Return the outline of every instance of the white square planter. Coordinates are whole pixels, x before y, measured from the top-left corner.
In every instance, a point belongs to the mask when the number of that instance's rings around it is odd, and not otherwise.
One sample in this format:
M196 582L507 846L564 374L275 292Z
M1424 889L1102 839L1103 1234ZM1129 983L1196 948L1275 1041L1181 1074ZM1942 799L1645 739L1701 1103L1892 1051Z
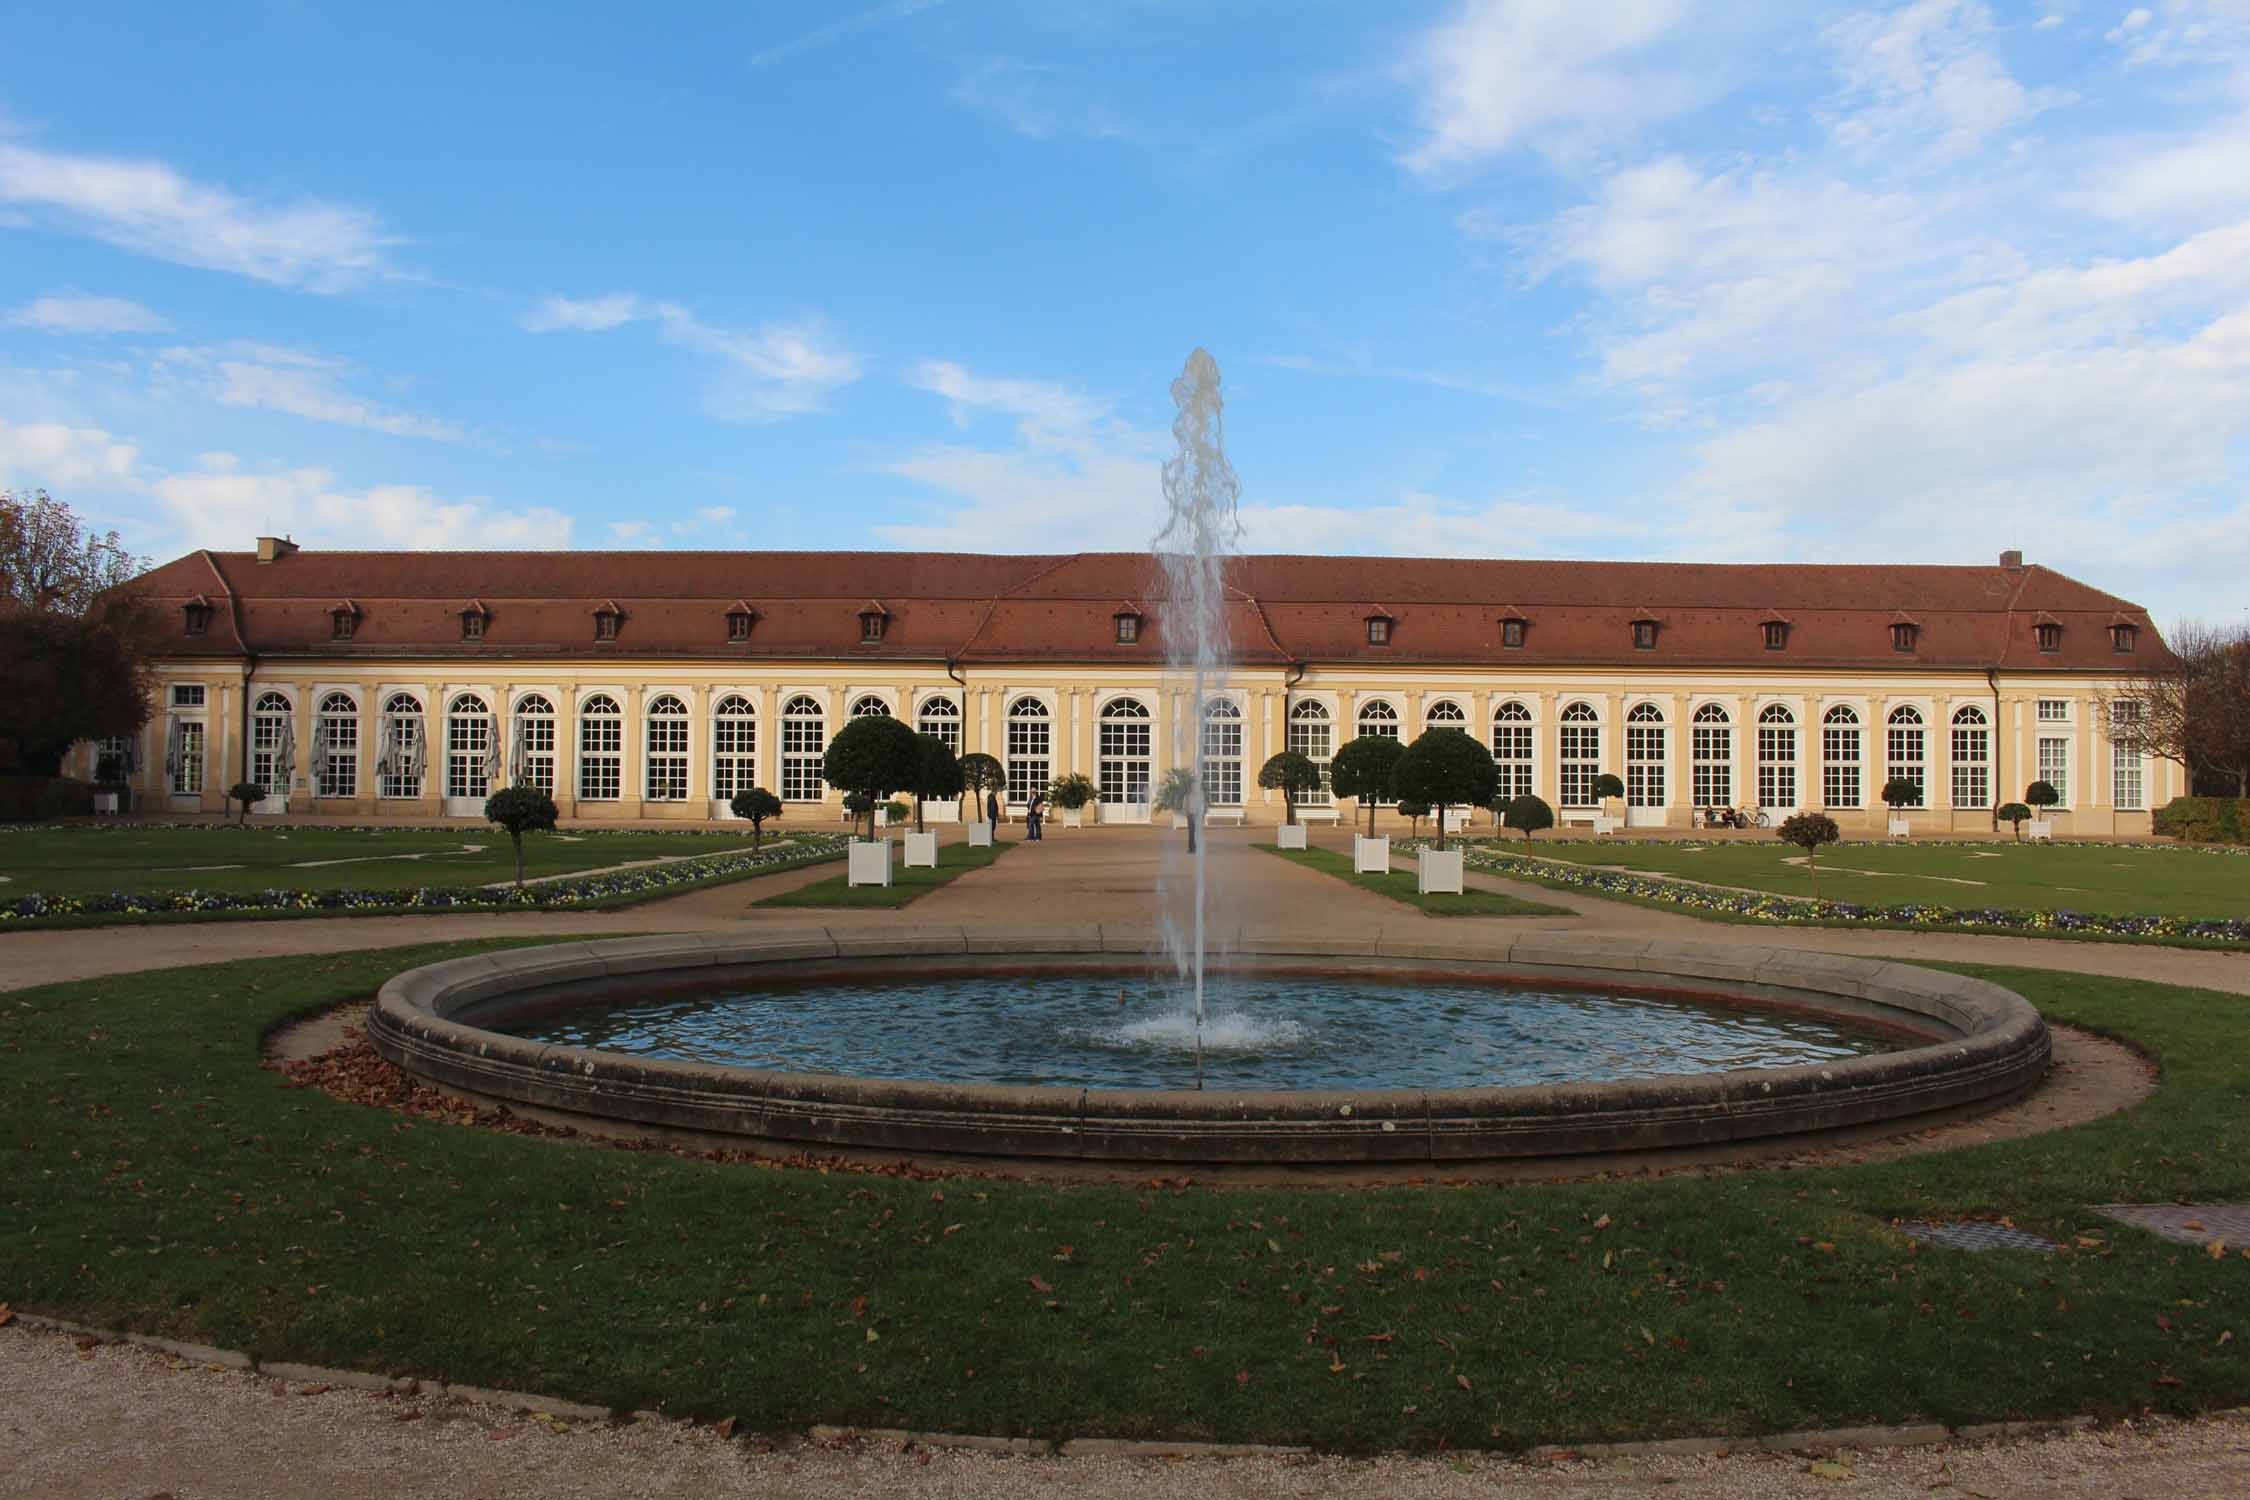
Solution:
M971 847L992 847L994 843L993 826L990 822L979 821L968 824L967 845Z
M1085 811L1082 807L1078 809L1061 809L1062 826L1066 828L1080 828L1084 827Z
M903 866L909 868L936 868L938 863L938 837L936 832L908 832L904 837Z
M119 810L120 794L113 791L101 791L93 794L93 807L96 814L117 814Z
M1389 836L1370 837L1354 835L1354 872L1384 874L1390 871Z
M1307 828L1301 824L1285 824L1277 829L1276 843L1278 848L1302 850L1307 848Z
M1594 814L1591 820L1592 831L1599 837L1615 833L1621 825L1621 819L1605 814Z
M892 845L888 839L855 840L848 847L847 885L851 887L868 886L889 887L892 883Z
M2027 821L2025 828L2025 838L2035 841L2052 841L2054 826L2051 820L2034 819Z
M1887 836L1895 838L1904 838L1909 836L1911 831L1910 820L1904 817L1896 816L1890 816L1887 820Z
M1425 848L1418 851L1417 869L1419 893L1464 893L1464 857L1460 850L1439 850Z

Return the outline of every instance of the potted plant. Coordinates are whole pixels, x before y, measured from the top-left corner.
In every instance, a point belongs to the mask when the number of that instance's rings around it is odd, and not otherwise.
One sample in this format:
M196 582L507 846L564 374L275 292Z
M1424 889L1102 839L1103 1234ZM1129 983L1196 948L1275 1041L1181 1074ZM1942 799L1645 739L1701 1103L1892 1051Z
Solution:
M1818 900L1817 871L1817 850L1821 845L1838 842L1841 832L1835 820L1825 814L1808 812L1795 815L1785 820L1776 831L1778 837L1805 850L1809 874L1811 878L1813 899Z
M241 781L229 787L226 794L230 804L240 804L236 819L238 826L244 822L251 806L266 796L265 788L255 782Z
M829 785L847 794L845 807L866 819L866 838L874 839L876 811L893 793L911 787L920 775L921 753L915 732L905 723L889 715L871 715L850 719L830 742L823 757L823 778Z
M1894 776L1885 782L1879 794L1890 810L1887 820L1887 835L1893 837L1907 837L1911 833L1910 820L1903 815L1903 810L1921 802L1922 790L1919 782L1903 776Z
M125 782L123 758L114 752L101 754L97 759L94 772L96 787L94 794L94 811L103 814L116 814L125 809L123 800L130 794Z
M737 793L730 801L730 809L734 816L751 821L753 828L753 852L757 851L762 841L762 823L769 818L778 819L783 816L784 806L774 794L762 788L751 788Z
M1388 873L1389 867L1388 836L1378 837L1374 834L1376 804L1393 797L1393 774L1405 748L1398 739L1381 735L1363 735L1345 743L1337 751L1330 765L1331 786L1338 795L1355 797L1368 815L1368 834L1354 837L1354 873Z
M1167 770L1160 783L1152 805L1156 811L1168 812L1173 815L1175 827L1183 827L1187 830L1189 852L1194 852L1198 845L1199 826L1203 810L1198 779L1193 769L1186 767L1174 767Z
M2053 839L2053 827L2048 811L2061 803L2061 797L2057 788L2045 780L2035 780L2028 786L2023 800L2034 810L2028 831L2033 839Z
M1006 783L1006 770L994 756L980 752L973 752L958 757L958 768L961 774L963 790L975 802L974 815L969 821L969 846L990 848L996 835L995 820L986 817L986 799L1004 788Z
M1613 806L1625 793L1625 785L1619 777L1611 773L1600 773L1594 778L1592 792L1602 810L1597 816L1596 832L1609 832L1623 826L1622 809Z
M1063 826L1067 828L1083 827L1086 807L1098 799L1098 791L1094 782L1082 773L1071 773L1053 781L1048 790L1049 799L1062 813Z
M524 885L523 835L529 832L554 831L559 811L550 795L535 787L513 786L492 794L485 803L485 818L510 834L515 862L515 885L519 891Z
M1555 820L1553 810L1542 798L1528 793L1510 800L1501 811L1501 827L1522 831L1529 849L1536 831L1553 828Z
M2021 802L2007 802L1995 809L1996 821L2010 824L2016 841L2021 842L2023 835L2023 824L2032 817L2032 808Z
M1277 847L1301 849L1306 848L1306 831L1296 818L1297 797L1320 788L1320 773L1318 765L1301 752L1283 751L1269 758L1261 768L1257 777L1260 788L1281 791L1284 797L1285 821L1277 835Z
M1497 789L1498 771L1490 753L1461 729L1433 728L1420 735L1398 760L1392 777L1404 814L1411 804L1436 812L1438 851L1446 850L1445 811L1450 807L1472 807L1489 802Z

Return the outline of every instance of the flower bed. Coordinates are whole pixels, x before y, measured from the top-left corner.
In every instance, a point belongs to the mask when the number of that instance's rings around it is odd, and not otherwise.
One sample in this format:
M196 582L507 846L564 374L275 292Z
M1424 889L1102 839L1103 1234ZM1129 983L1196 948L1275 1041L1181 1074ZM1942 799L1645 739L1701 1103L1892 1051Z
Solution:
M372 913L475 912L587 908L643 898L670 890L838 857L846 848L842 837L822 834L792 836L789 842L769 848L546 881L526 886L425 886L408 889L274 888L252 892L181 890L143 893L118 891L96 896L52 896L34 893L0 899L0 924L91 917L136 918L191 914L347 912Z
M1468 847L1467 865L1496 875L1661 903L1719 916L1786 924L1892 926L2020 933L2028 935L2098 937L2250 943L2250 920L2189 918L2165 915L2091 914L2067 910L2031 911L2003 908L1967 908L1918 903L1881 906L1731 890L1556 860L1540 860L1487 847Z

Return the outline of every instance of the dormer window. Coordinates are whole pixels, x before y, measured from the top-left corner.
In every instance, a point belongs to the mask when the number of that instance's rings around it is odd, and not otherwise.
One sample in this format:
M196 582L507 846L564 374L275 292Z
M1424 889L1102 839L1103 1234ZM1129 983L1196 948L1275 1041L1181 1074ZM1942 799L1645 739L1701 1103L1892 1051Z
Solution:
M1644 617L1631 622L1633 647L1637 650L1655 650L1659 622L1652 618Z
M184 605L183 615L184 633L190 636L201 636L207 634L212 614L212 605L198 601Z
M879 601L870 601L859 614L861 628L860 643L865 644L876 644L884 640L889 615L887 609Z
M1524 646L1526 630L1526 620L1512 617L1501 620L1501 643L1505 649L1520 649Z
M1372 608L1365 618L1366 644L1379 647L1389 645L1392 639L1394 618L1385 607L1379 605Z
M2137 635L2137 625L2130 623L2119 622L2109 626L2113 652L2123 654L2135 651Z
M594 611L594 637L597 642L615 641L618 637L622 613L613 605L607 605Z
M467 641L483 640L489 613L479 604L473 604L461 612L462 640Z
M1115 630L1115 639L1118 644L1134 644L1138 642L1141 619L1136 612L1122 611L1114 616Z
M351 640L355 630L355 617L350 610L340 607L331 610L331 633L334 640Z
M1786 648L1789 629L1789 622L1779 619L1768 619L1761 624L1764 648L1769 651L1781 651Z
M2037 649L2043 653L2053 653L2059 651L2062 628L2059 623L2041 622L2034 625L2034 632Z
M1916 648L1918 629L1917 624L1906 622L1894 622L1890 627L1894 652L1912 653Z
M727 613L727 639L731 642L745 642L751 637L752 615L746 611L735 610Z

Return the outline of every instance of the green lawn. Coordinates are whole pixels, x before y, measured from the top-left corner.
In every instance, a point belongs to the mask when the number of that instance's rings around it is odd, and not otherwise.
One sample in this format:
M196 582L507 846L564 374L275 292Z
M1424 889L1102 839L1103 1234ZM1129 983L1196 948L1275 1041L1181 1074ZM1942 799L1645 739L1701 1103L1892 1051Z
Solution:
M757 906L855 909L903 907L966 873L987 867L1018 842L998 839L991 847L971 847L964 841L940 843L937 868L893 866L893 885L850 887L847 875L841 873L756 901Z
M1994 907L2211 918L2250 917L2250 858L2158 847L2087 844L2018 845L2014 842L1949 846L1853 842L1826 847L1819 854L1819 895L1827 900L1883 905L1915 902L1966 908ZM1547 858L1801 897L1814 894L1800 849L1771 838L1719 843L1604 843L1536 841L1528 852ZM1527 853L1520 837L1498 845L1509 853Z
M492 825L454 829L342 829L234 826L0 829L0 900L28 895L100 895L115 891L315 889L408 889L428 885L476 885L514 879L513 855L508 835ZM727 853L751 848L750 832L714 834L680 832L570 830L526 837L526 876L560 875L651 859Z
M1395 871L1379 875L1354 872L1351 856L1313 846L1303 850L1285 850L1270 844L1258 844L1260 848L1295 863L1330 875L1435 916L1487 916L1570 915L1568 909L1487 891L1468 889L1459 894L1447 893L1420 894L1414 873Z
M2250 1010L2239 996L2035 971L1984 970L2059 1017L2129 1036L2163 1066L2160 1091L2128 1113L2048 1136L1875 1165L1559 1185L1382 1189L1090 1187L771 1169L566 1144L394 1115L287 1086L256 1062L255 1037L280 1019L373 988L399 967L495 945L464 944L157 972L5 994L0 1015L0 1297L19 1308L298 1359L504 1386L784 1430L824 1422L997 1433L1150 1435L1373 1448L1760 1432L1919 1418L1953 1421L2218 1409L2250 1402L2250 1261L2166 1243L2092 1214L2096 1202L2239 1199L2250 1194ZM1889 1227L1895 1217L2002 1215L2069 1248L2054 1257L1920 1248Z

